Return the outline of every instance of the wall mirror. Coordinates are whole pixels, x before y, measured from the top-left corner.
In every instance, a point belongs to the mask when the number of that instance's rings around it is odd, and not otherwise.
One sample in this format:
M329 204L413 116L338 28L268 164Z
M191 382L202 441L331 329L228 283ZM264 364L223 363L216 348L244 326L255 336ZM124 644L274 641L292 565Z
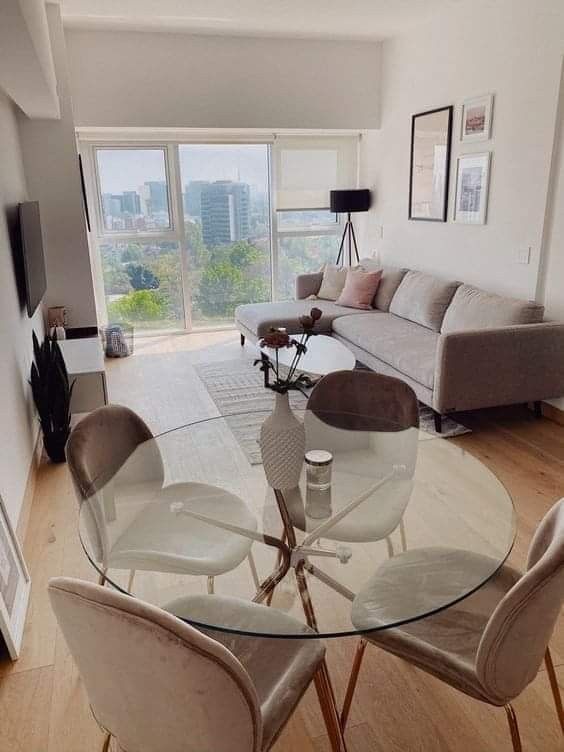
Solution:
M417 220L447 222L448 189L452 132L453 107L450 106L413 115L412 121L409 200L409 219Z

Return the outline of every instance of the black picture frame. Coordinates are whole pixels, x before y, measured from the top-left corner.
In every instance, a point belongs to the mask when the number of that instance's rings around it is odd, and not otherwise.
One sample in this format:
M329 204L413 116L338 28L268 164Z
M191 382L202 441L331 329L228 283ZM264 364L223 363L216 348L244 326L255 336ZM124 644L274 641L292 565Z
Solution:
M446 222L448 217L448 203L453 124L453 117L454 107L451 105L414 114L412 117L411 132L409 191L409 199L408 216L409 220L435 222ZM429 124L440 119L439 115L444 115L444 125L441 136L437 138L436 146L446 146L443 164L444 177L442 182L440 198L432 200L432 193L427 201L422 202L431 207L424 211L418 210L414 205L416 195L421 193L421 186L417 187L414 183L414 178L417 179L416 169L416 140L418 124L426 117ZM434 181L431 179L431 188ZM422 158L423 154L418 155Z

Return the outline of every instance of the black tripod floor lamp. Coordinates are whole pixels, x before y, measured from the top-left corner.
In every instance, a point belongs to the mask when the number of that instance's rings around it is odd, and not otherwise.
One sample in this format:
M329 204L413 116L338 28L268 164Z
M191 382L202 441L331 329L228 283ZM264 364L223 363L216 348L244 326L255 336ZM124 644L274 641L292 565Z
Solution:
M353 246L357 262L360 260L358 250L353 224L351 220L351 213L358 212L366 212L370 207L371 197L370 190L366 189L351 189L347 190L334 190L330 191L330 211L337 214L346 213L347 219L342 237L336 262L336 265L344 265L346 249L348 252L348 260L349 266L352 266L353 260Z

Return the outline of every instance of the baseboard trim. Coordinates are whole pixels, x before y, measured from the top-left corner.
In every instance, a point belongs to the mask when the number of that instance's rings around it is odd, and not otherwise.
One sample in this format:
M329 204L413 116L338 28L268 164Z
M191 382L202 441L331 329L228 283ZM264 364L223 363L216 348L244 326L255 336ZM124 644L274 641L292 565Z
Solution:
M564 411L560 409L549 403L542 402L542 412L543 416L547 418L560 425L564 426Z
M38 431L37 437L34 448L31 460L25 489L19 516L15 532L18 540L23 550L24 542L29 522L33 500L35 493L38 472L43 453L43 441L41 431Z

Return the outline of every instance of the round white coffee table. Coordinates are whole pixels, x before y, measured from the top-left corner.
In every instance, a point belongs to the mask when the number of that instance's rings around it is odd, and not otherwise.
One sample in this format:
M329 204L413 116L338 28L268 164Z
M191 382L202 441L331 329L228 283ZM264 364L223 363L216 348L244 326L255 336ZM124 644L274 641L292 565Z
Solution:
M300 361L296 372L316 376L323 376L335 371L344 370L354 370L356 359L352 352L342 343L327 335L317 335L311 337L307 344L307 351ZM282 348L278 350L278 363L289 368L295 355L295 348ZM276 350L266 347L261 347L260 351L272 361L276 360ZM297 340L299 335L295 335Z

